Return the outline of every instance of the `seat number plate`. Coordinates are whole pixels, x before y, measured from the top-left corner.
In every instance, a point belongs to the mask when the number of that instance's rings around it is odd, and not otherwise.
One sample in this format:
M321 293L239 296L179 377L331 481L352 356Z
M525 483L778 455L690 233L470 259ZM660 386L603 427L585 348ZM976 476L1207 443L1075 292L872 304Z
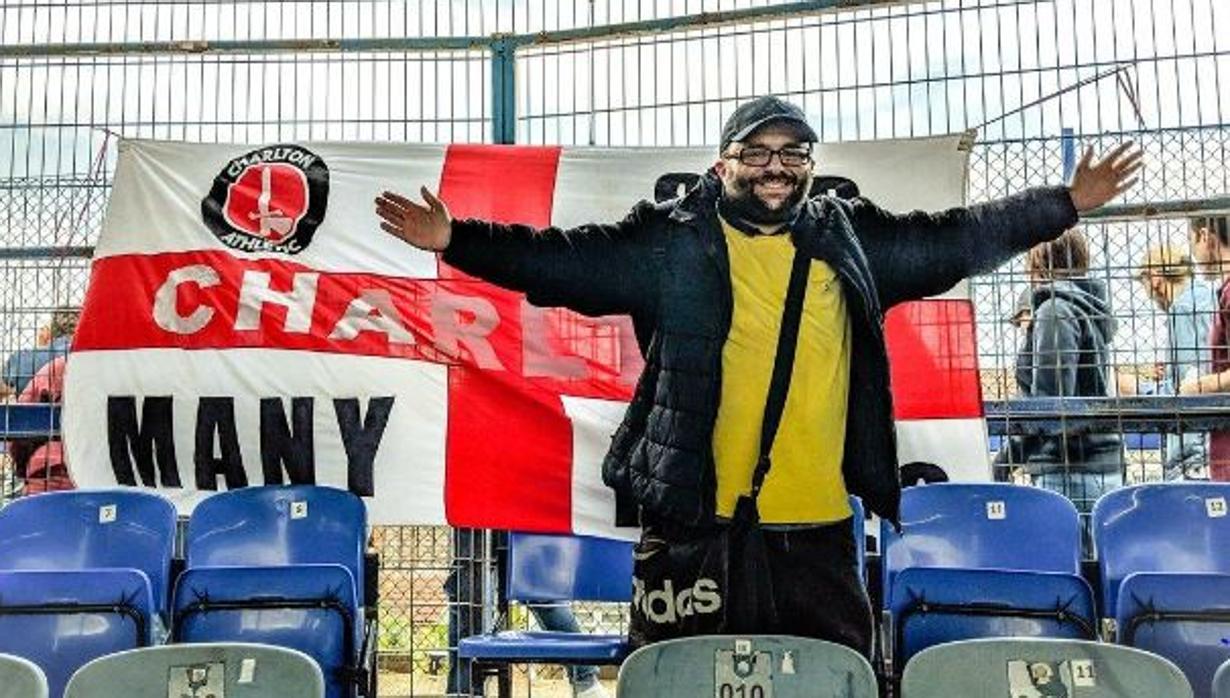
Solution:
M1219 518L1226 517L1227 513L1227 504L1224 497L1212 497L1205 500L1207 515L1211 518Z
M1006 505L1004 501L1000 500L986 501L986 518L989 520L1003 520L1007 518Z
M772 671L772 653L767 651L750 653L737 653L731 650L717 650L715 654L715 698L773 698Z
M174 666L170 668L168 682L168 698L225 698L225 682L226 672L224 662Z

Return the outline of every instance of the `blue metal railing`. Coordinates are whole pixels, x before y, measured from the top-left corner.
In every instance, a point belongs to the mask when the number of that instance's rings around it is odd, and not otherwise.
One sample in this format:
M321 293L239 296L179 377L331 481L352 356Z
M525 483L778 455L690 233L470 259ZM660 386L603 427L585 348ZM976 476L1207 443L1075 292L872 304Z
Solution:
M1179 397L1153 396L1122 398L1033 398L989 401L984 403L988 433L994 436L1025 435L1043 432L1111 432L1141 434L1186 433L1230 428L1230 394ZM58 435L60 427L60 406L47 404L0 404L0 439Z

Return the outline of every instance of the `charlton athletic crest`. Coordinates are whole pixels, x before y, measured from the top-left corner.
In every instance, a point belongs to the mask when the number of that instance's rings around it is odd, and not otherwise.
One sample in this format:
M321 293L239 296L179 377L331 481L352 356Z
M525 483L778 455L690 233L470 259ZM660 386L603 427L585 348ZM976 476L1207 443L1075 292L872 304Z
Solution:
M297 254L308 246L316 229L325 216L329 185L329 173L326 164L319 156L300 146L281 144L258 149L231 160L215 179L211 190L202 203L202 214L205 222L216 236L228 247L247 252L267 252Z

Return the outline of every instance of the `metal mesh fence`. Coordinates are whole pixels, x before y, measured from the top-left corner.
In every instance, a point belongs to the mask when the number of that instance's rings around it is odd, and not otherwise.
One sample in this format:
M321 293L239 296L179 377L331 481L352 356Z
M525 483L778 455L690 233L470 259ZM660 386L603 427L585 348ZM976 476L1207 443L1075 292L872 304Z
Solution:
M0 59L0 336L5 357L40 344L39 334L56 307L80 305L88 277L89 251L100 231L114 160L116 136L218 142L361 140L425 142L480 142L491 138L490 67L487 50L345 51L265 52L252 45L249 50L224 53L126 52L95 55L9 55ZM114 3L11 3L0 5L0 26L5 47L38 44L202 40L260 41L292 37L487 35L497 30L488 11L459 12L455 3L284 2L280 3ZM383 695L441 695L448 664L448 602L442 585L454 560L450 530L430 527L377 527L372 542L381 557L379 645ZM5 496L17 494L36 477L17 478L11 463L4 470ZM482 598L467 610L479 617Z
M1226 164L1228 93L1222 86L1230 69L1230 49L1218 29L1230 26L1230 10L1213 2L1082 2L1030 1L912 3L807 16L768 17L761 21L532 48L519 53L518 141L603 145L689 145L715 143L723 121L740 101L770 91L802 104L823 141L914 137L976 129L979 140L971 155L970 202L988 201L1029 187L1061 182L1085 146L1102 153L1129 139L1139 143L1148 159L1141 183L1122 200L1140 206L1183 201L1179 208L1214 208L1230 189ZM1109 384L1100 394L1113 399L1140 392L1173 392L1179 383L1157 379L1175 373L1169 314L1139 277L1147 253L1163 246L1189 258L1187 218L1179 216L1087 222L1082 228L1091 249L1087 279L1105 288L1108 304L1099 311L1114 329L1105 358L1080 350L1071 358L1079 373L1102 372ZM1011 400L1038 395L1039 387L1018 382L1018 351L1031 337L1007 321L1023 292L1065 286L1050 279L1031 278L1022 259L970 283L978 322L978 351L985 399L1006 404L996 417L1001 423L1015 420ZM1121 433L1126 449L1118 466L1132 480L1162 478L1162 464L1177 452L1175 440L1157 432L1179 428L1177 409L1168 428L1155 423L1150 433ZM1074 451L1085 442L1058 414L1053 432L1062 452L1050 455L1065 474L1082 464ZM1009 458L997 475L1028 482L1030 469ZM1214 309L1204 304L1194 324L1207 331ZM1109 430L1124 432L1112 421L1128 407L1111 405ZM1190 283L1208 292L1215 284L1180 280L1174 288ZM996 434L992 449L1011 443ZM997 432L1013 430L992 420ZM1208 356L1203 336L1198 351ZM1200 273L1189 265L1188 280ZM1205 475L1199 466L1188 475Z
M54 308L81 302L89 256L76 248L95 242L106 200L116 135L201 141L350 140L450 142L489 142L500 120L511 120L517 142L623 146L715 144L723 120L741 99L772 91L802 104L824 141L910 137L979 129L971 160L969 196L975 203L1062 178L1073 153L1135 139L1149 156L1142 183L1126 197L1131 204L1185 203L1162 209L1212 208L1230 192L1226 155L1230 129L1230 7L1220 0L948 0L918 3L866 3L866 7L818 12L825 3L595 0L285 0L272 2L21 0L0 3L0 348L6 356L37 345ZM381 554L381 647L387 696L440 693L447 664L448 605L442 586L453 561L451 532L437 528L381 528L372 541ZM1171 357L1168 317L1139 278L1147 251L1164 243L1189 252L1189 227L1181 215L1088 222L1089 276L1105 284L1116 331L1106 368L1115 394L1153 389ZM1030 280L1023 259L972 281L984 397L993 403L1022 397L1015 371L1022 332L1007 321ZM1168 444L1157 425L1148 433L1125 433L1129 479L1160 478ZM517 87L509 110L493 95L494 45L508 34L518 35L512 67ZM618 607L579 605L576 612L584 629L618 632L627 621ZM520 673L517 687L563 691L563 676L550 670ZM754 20L700 23L699 14L765 12ZM529 628L531 615L514 610L511 623Z

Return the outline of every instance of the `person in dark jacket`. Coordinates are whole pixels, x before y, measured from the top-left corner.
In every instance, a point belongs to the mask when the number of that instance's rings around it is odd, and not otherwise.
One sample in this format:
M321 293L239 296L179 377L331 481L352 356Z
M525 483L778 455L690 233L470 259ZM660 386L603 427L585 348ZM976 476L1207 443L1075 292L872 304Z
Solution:
M1111 360L1109 347L1116 329L1104 283L1088 277L1089 252L1086 237L1075 227L1054 240L1037 245L1028 253L1027 266L1033 284L1031 321L1017 365L1018 386L1024 397L1105 397L1111 393ZM1101 433L1079 434L1059 432L1029 436L1024 440L1021 457L1024 466L1036 485L1067 495L1082 513L1088 513L1099 496L1122 484L1123 448L1119 435Z
M602 466L604 481L616 491L618 524L643 526L635 557L631 638L635 645L688 634L735 632L783 633L832 640L869 654L873 622L857 567L847 492L861 496L870 510L895 523L899 516L900 487L883 323L884 311L901 302L941 293L972 274L984 272L1074 225L1080 211L1101 206L1132 185L1141 157L1125 144L1095 164L1087 151L1068 187L1040 188L990 203L936 213L892 214L863 199L809 198L816 135L799 107L771 96L740 105L723 126L717 162L685 196L659 204L641 202L622 222L560 230L452 219L445 204L423 187L424 206L389 191L375 201L382 228L418 248L443 252L444 261L474 276L525 294L533 305L566 307L587 315L627 314L633 322L646 366ZM728 523L735 499L751 490L751 477L793 254L796 249L811 261L790 385L772 453L772 466L757 502L770 566L756 582L772 590L764 619L745 628L724 623L732 608L749 602L731 597L723 579L654 577L655 565Z

